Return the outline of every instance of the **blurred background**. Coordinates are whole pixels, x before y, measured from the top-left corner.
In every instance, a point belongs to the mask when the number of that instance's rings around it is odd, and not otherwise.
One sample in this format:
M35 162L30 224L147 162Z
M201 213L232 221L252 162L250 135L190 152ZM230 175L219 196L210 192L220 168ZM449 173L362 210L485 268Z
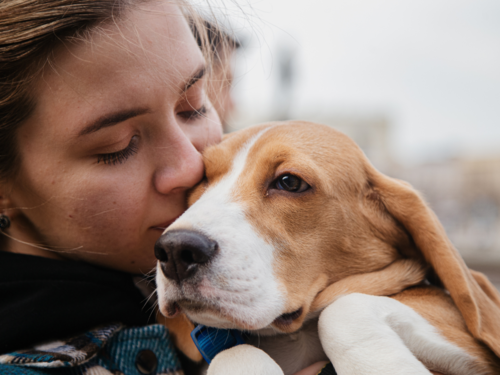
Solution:
M299 119L319 122L339 129L353 138L377 167L386 174L406 180L421 191L444 225L449 236L471 268L483 270L500 289L500 0L421 0L415 1L379 0L250 0L217 2L213 0L210 7L238 43L233 45L225 63L231 73L227 75L232 90L223 102L226 131L234 131L256 123L274 120Z

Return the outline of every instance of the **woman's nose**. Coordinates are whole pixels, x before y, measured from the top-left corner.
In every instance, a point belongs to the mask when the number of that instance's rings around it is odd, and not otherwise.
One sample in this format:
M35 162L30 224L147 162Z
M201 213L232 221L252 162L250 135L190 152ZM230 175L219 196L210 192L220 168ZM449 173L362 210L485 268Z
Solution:
M195 185L202 179L204 172L204 167L201 154L195 147L186 134L179 130L175 137L170 139L166 147L161 147L162 152L158 156L158 165L155 173L154 180L155 189L162 194L172 194L184 191L191 188Z

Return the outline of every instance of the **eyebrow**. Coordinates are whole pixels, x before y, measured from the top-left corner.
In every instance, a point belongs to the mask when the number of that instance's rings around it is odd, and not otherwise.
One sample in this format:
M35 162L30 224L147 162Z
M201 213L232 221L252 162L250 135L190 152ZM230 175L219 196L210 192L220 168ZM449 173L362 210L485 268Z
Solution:
M135 108L104 115L83 128L78 134L78 136L81 136L96 132L104 128L112 126L127 120L134 117L147 113L150 111L148 108ZM206 67L202 66L190 77L184 85L183 89L181 93L185 93L187 91L197 82L202 78L203 78L206 72Z
M190 89L194 84L204 77L205 73L206 73L206 69L205 65L203 65L189 78L185 85L183 91L182 89L182 93L184 93Z
M143 114L149 112L149 109L145 108L138 108L136 109L126 110L117 112L103 116L92 122L92 123L81 130L78 135L81 136L96 132L101 129L118 124L129 119Z

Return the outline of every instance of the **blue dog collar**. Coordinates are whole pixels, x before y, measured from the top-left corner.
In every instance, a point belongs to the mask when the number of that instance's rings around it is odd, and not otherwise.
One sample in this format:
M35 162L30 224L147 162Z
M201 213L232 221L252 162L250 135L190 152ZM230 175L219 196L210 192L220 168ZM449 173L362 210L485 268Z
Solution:
M209 327L203 325L199 325L191 332L191 336L196 346L208 364L210 364L214 357L223 350L245 343L239 330L228 330ZM316 375L337 375L332 363L327 363Z
M196 346L202 355L206 362L210 364L214 357L220 352L226 349L245 343L239 331L237 330L230 330L207 327L203 325L199 325L191 332L191 336Z

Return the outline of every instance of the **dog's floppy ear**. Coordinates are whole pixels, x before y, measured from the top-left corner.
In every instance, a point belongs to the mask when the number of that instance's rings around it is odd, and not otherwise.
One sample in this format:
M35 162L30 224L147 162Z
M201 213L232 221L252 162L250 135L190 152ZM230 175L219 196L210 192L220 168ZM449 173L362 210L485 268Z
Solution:
M500 294L484 275L468 269L465 263L447 236L437 217L415 190L407 183L383 175L366 162L366 169L371 193L377 197L390 215L402 225L412 238L417 248L432 267L444 286L448 291L462 315L471 334L477 339L485 343L496 355L500 357Z

